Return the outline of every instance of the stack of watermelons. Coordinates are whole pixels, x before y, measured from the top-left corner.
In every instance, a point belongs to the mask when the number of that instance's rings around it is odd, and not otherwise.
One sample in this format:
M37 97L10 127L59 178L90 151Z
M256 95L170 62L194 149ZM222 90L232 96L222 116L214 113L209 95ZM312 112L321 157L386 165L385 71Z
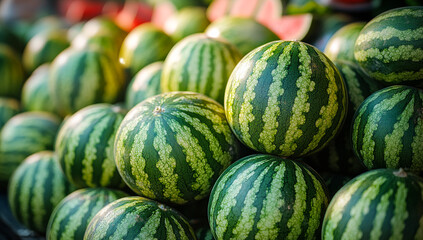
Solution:
M104 14L76 24L61 16L43 17L32 23L17 20L0 24L0 145L0 239L260 239L423 239L423 125L423 5L417 1L334 0L330 1L306 0L202 0L152 0L141 3L154 10L148 21L126 31L122 20Z

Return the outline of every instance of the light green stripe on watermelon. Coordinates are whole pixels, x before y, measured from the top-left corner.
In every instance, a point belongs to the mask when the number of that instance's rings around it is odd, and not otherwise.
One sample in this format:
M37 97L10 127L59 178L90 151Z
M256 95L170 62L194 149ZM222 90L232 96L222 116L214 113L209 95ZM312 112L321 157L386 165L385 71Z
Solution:
M277 106L279 97L284 94L285 90L282 85L282 81L280 80L286 77L288 73L288 64L280 64L272 73L273 81L269 88L269 97L267 105L268 106L265 110L263 117L264 127L263 125L263 130L260 134L259 142L263 144L266 150L267 151L271 152L275 150L277 145L273 144L275 140L275 136L277 132L277 118L280 114L279 108ZM290 51L292 48L292 44L286 47L280 57L278 62L288 62L290 57Z
M303 135L303 131L298 128L306 122L305 115L310 109L309 97L309 93L313 91L315 86L315 82L311 80L312 71L309 67L311 63L311 59L307 51L307 48L303 45L299 45L299 65L298 67L300 75L296 81L296 85L299 89L293 103L292 110L292 115L291 115L288 129L285 135L285 139L284 143L280 145L280 150L284 150L284 154L287 156L292 155L297 147L295 141ZM311 143L315 142L314 138ZM309 148L314 146L309 145ZM309 151L307 148L305 151ZM316 126L318 125L316 121Z
M156 137L154 139L153 145L159 156L159 159L156 165L161 175L158 179L162 183L164 187L162 191L165 198L167 198L171 201L185 201L180 196L180 191L177 186L179 176L175 172L176 164L176 160L171 156L172 146L167 142L166 137L166 131L163 127L161 121L155 121L155 133ZM169 124L175 124L174 122Z
M329 62L327 57L322 54L323 53L318 53L320 60L324 63L325 67L326 78L329 79L327 91L328 97L328 101L327 105L321 107L319 114L320 118L316 121L315 125L318 129L318 133L315 134L307 149L305 149L303 153L304 155L314 150L315 149L319 149L319 145L322 138L327 134L327 130L331 128L333 123L325 120L328 119L335 119L339 111L339 102L338 98L337 93L343 91L339 87L336 80L335 76L338 75L336 67L334 67L333 63ZM341 126L344 121L339 121L335 124L337 125L332 134L334 136ZM314 89L315 82L312 81L310 84L310 91ZM344 108L347 108L345 102ZM311 74L307 77L311 78Z
M237 203L237 195L240 193L242 185L242 181L247 177L254 174L257 167L261 165L261 163L256 163L255 165L251 165L248 169L245 170L233 180L232 184L226 189L227 193L221 201L220 205L223 206L217 213L216 220L219 224L214 231L216 235L214 236L218 239L224 239L223 234L228 230L229 224L231 224L230 220L227 217L231 210ZM225 181L225 178L221 178L220 181ZM210 205L216 207L216 203L212 203L214 204ZM245 210L248 211L252 209L246 208ZM216 191L222 190L222 189L217 188ZM229 180L230 175L226 176ZM212 209L213 213L216 211ZM232 170L236 171L236 168ZM224 186L222 183L222 187Z
M261 215L262 215L261 219L257 222L257 227L259 230L257 234L257 239L265 239L277 234L276 230L278 221L282 217L282 213L279 211L273 211L273 209L280 209L287 204L283 199L282 193L278 190L283 188L286 183L285 181L272 181L267 197L263 202L263 206ZM277 179L283 179L284 174L286 169L278 165L275 169L276 173L271 177ZM282 199L279 201L274 201L274 199Z
M403 145L401 140L407 130L410 126L409 121L413 117L414 109L414 98L409 103L405 108L402 114L397 118L395 123L393 127L393 131L385 136L385 144L384 155L387 160L387 164L391 166L400 161L399 156Z
M421 145L421 144L423 141L423 134L418 134L423 132L423 118L419 118L416 120L415 127L415 136L413 137L413 141L411 145L413 156L417 156L416 157L413 157L413 164L410 166L414 169L418 167L418 156L423 156L423 149ZM420 93L420 99L423 99L423 93Z
M360 44L364 42L375 40L385 41L390 40L394 38L403 41L410 41L417 40L421 39L421 36L423 36L423 27L417 28L418 29L399 30L395 28L391 27L387 27L380 31L369 31L361 35L359 39L356 42L356 44Z
M385 21L387 19L398 17L406 17L404 16L414 17L418 18L423 17L423 12L419 11L413 11L412 9L408 8L398 8L400 9L395 9L395 11L392 11L386 12L380 15L373 19L372 20L373 23L377 23Z
M423 49L416 48L412 45L401 45L403 46L394 47L394 46L381 50L377 48L372 48L365 50L356 51L355 56L358 61L365 61L371 58L377 59L384 63L389 63L394 61L403 60L409 60L414 62L418 62L423 60ZM389 74L385 74L383 75L389 76ZM418 76L415 78L418 79Z
M255 197L259 192L262 181L269 169L267 169L260 173L257 177L251 188L249 189L243 204L247 210L242 212L232 232L237 235L239 239L247 239L249 232L253 227L254 223L254 217L257 213L258 210L256 206L254 206ZM269 223L267 219L262 220L268 224L269 224L269 228L273 226ZM265 237L261 239L266 239Z
M255 119L255 117L252 112L254 107L250 104L256 95L255 92L255 88L258 82L257 78L258 79L263 72L267 65L267 60L273 56L273 52L278 48L279 44L274 44L268 49L263 53L263 57L259 60L256 63L252 73L248 78L246 82L246 90L243 95L244 102L240 108L240 115L246 116L240 120L240 130L245 139L247 146L253 145L250 139L251 139L249 125L249 123Z
M370 234L371 238L374 239L380 239L383 230L383 221L386 216L388 208L390 203L389 200L392 196L394 191L391 189L381 197L381 201L377 208L376 207L377 212L375 216L374 226Z
M351 212L353 215L348 222L347 226L345 228L344 232L342 233L342 237L354 236L354 235L358 238L363 238L362 233L360 227L360 223L362 223L364 219L364 216L368 214L371 209L370 205L378 195L381 185L386 182L386 178L380 177L374 180L373 186L366 189L362 194L362 200L355 204L355 206L351 208Z
M394 239L399 239L403 238L402 233L406 227L405 222L408 217L407 210L407 195L409 190L406 187L404 183L398 182L397 183L397 189L398 189L395 195L394 205L395 207L394 211L394 215L391 221L391 225L395 227L392 228L393 232L392 237Z
M299 166L295 166L295 178L297 181L294 186L295 194L295 201L293 205L293 209L299 209L296 211L294 211L291 217L287 223L287 227L292 230L288 233L287 239L298 239L302 232L301 225L297 224L300 222L303 222L304 220L307 196L304 195L307 189L307 184L304 179L304 175L302 174L302 170Z
M366 125L364 130L363 149L361 153L363 156L369 163L368 167L373 168L372 162L374 159L374 151L375 143L372 137L374 133L377 129L379 125L375 124L382 118L381 112L388 111L395 107L396 103L400 100L404 99L408 95L409 91L405 91L397 94L392 98L385 100L374 106L374 109L368 118L371 123Z

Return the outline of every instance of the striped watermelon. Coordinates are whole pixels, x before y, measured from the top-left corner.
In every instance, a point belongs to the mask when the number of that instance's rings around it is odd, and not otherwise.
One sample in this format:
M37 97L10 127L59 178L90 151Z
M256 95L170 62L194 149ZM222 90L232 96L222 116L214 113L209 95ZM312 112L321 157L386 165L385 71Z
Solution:
M71 42L71 46L76 49L87 49L85 48L91 49L89 48L94 49L110 55L114 59L118 58L120 49L120 45L117 45L116 42L117 40L106 34L99 34L91 36L82 33L77 35L73 41Z
M17 220L29 228L40 233L45 233L50 216L53 210L58 203L69 194L77 188L69 183L63 174L52 151L43 151L31 155L22 162L13 174L9 183L8 196L9 204L13 213Z
M254 49L258 47L271 41L279 40L279 37L268 28L252 18L242 17L228 16L219 19L210 24L205 31L208 36L218 38L216 37L221 37L225 39L237 47L240 51L243 56Z
M274 41L255 49L242 59L231 74L225 93L225 111L229 124L237 137L247 146L260 152L279 155L287 157L300 157L321 150L335 135L340 128L346 114L347 106L347 95L345 84L333 63L322 53L310 45L296 41Z
M325 47L324 52L328 58L333 61L338 60L342 60L351 61L355 62L354 52L354 48L355 42L360 32L366 24L365 22L353 22L342 27L337 31L334 34L329 40Z
M322 179L317 173L305 164L287 159L283 159L272 155L259 154L249 156L237 161L224 171L215 184L211 193L208 208L209 224L215 240L230 239L317 239L319 235L319 230L328 202L327 192Z
M0 97L0 133L2 128L5 125L8 120L21 111L21 107L19 102L17 100L10 98L8 98Z
M63 117L71 114L86 106L96 103L112 103L116 102L124 90L125 82L123 70L117 60L99 51L90 49L77 50L73 49L67 49L57 56L51 65L49 81L49 89L58 112Z
M22 64L20 59L17 53L10 47L6 45L0 44L0 77L1 75L0 82L0 96L5 97L9 97L18 98L21 93L21 89L24 82L24 72Z
M168 18L165 23L164 28L164 32L171 36L174 41L177 42L186 37L192 34L205 32L204 31L210 23L206 15L206 9L202 7L197 7L191 6L193 7L186 7L178 11Z
M368 169L379 168L403 168L415 171L419 171L423 170L423 90L417 88L400 85L395 85L379 90L368 97L359 107L354 116L353 123L352 136L353 148L355 153Z
M130 109L139 103L148 98L161 93L161 85L160 87L162 70L163 66L163 62L157 62L150 64L145 67L138 72L132 79L126 91L126 95L125 104L128 109Z
M22 91L21 102L22 100L22 106L25 111L41 111L55 113L55 106L50 92L48 89L50 64L46 63L34 70L23 86Z
M402 170L384 169L378 169L369 171L353 179L338 191L330 203L324 218L322 230L322 239L326 240L335 239L423 239L423 227L421 223L423 216L423 179L417 176Z
M166 59L165 59L162 72L161 87L162 92L177 91L190 91L203 94L212 98L220 103L223 103L226 84L229 77L232 71L241 58L241 54L233 45L220 39L210 37L204 34L194 34L183 39L174 46Z
M330 171L355 176L365 171L366 169L359 159L355 156L352 145L351 136L351 130L352 120L355 112L363 101L370 95L383 87L380 83L371 78L355 63L342 60L335 60L334 62L346 84L348 95L348 110L344 125L339 132L339 135L332 140L325 149L311 157L310 165L319 171L319 170Z
M118 199L129 196L127 194L121 191L104 188L85 188L73 192L62 199L53 211L48 223L46 237L50 240L68 240L83 239L87 227L92 218L104 207L108 204Z
M83 34L89 37L97 36L98 35L103 36L101 35L106 35L110 37L115 40L115 42L116 46L120 46L124 40L127 35L127 32L118 26L114 20L108 17L104 16L99 16L93 18L89 20L82 26L81 30L81 34Z
M29 73L33 72L35 69L45 63L49 63L53 61L56 56L64 50L69 47L70 43L69 42L65 31L50 31L37 34L28 42L24 50L22 58L23 62L24 69Z
M160 203L143 197L134 196L119 199L107 205L98 212L91 221L87 228L84 238L84 240L119 239L164 239L162 240L196 239L194 231L186 219L180 213L169 207Z
M422 84L423 74L423 6L409 7L399 8L387 11L379 15L370 21L363 29L360 33L356 41L354 51L354 55L357 61L365 70L372 77L384 83L392 85L402 83Z
M131 31L127 36L122 44L119 56L121 62L126 69L128 69L130 77L132 77L144 67L154 62L164 60L174 44L173 39L160 29L151 24L142 24Z
M59 131L56 141L56 152L61 168L70 182L79 187L100 187L123 188L125 185L120 176L116 168L113 155L113 147L115 135L118 128L126 113L121 107L115 106L108 104L94 104L80 110L68 118Z
M146 197L167 203L183 204L207 197L216 179L231 162L237 159L239 148L236 138L232 133L226 121L223 107L211 99L201 94L189 92L172 92L155 96L145 100L130 110L120 125L116 136L114 154L119 172L126 183L136 193Z
M44 150L53 150L55 138L59 127L60 121L56 116L48 113L40 112L25 112L16 115L9 120L4 126L1 132L0 139L0 181L7 181L14 171L25 158L34 153Z

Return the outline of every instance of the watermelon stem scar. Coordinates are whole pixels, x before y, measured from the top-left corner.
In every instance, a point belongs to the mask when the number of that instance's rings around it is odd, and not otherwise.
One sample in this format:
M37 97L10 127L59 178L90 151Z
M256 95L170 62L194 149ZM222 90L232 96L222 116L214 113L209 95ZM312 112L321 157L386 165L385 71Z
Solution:
M156 106L154 110L153 111L154 114L157 115L165 111L165 109L160 106Z
M407 177L407 173L405 172L403 168L398 169L400 170L394 172L394 174L395 176L404 178Z

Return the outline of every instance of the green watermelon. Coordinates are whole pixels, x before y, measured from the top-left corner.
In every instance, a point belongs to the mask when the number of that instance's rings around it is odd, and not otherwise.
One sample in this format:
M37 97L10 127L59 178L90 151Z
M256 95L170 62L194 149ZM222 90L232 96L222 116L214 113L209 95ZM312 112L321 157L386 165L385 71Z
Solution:
M268 28L260 23L256 20L252 18L242 17L227 16L219 19L210 24L205 31L208 36L217 38L220 37L225 39L237 47L240 51L243 56L254 49L258 47L271 41L279 40L279 37Z
M124 92L125 80L123 70L117 60L99 51L91 49L76 50L71 48L64 51L58 55L51 65L49 80L49 90L56 107L57 112L63 117L72 114L82 108L95 103L115 103Z
M241 54L235 46L223 40L210 37L204 34L194 34L183 39L174 46L167 57L164 62L161 79L161 88L162 92L179 91L190 91L200 93L210 97L222 104L223 104L225 89L228 79L232 71L241 58Z
M129 196L125 193L118 190L113 190L106 188L85 188L76 191L68 195L58 203L51 216L48 223L46 237L50 240L68 240L83 239L87 227L92 218L104 207L108 204L118 199Z
M379 90L368 97L360 106L354 115L352 133L352 139L354 152L368 169L381 168L403 168L415 171L419 171L423 170L423 90L417 88L401 85L395 85Z
M163 61L173 46L174 43L170 36L165 33L160 29L151 24L142 24L131 31L125 39L120 50L119 59L125 68L128 69L130 77L132 77L145 66L157 61Z
M342 27L337 31L334 34L329 40L325 47L324 52L328 58L329 58L333 61L338 60L342 60L351 61L355 62L354 52L354 48L355 42L360 32L366 24L365 22L353 22Z
M25 48L22 56L24 69L29 73L33 72L37 68L43 64L52 62L56 56L60 53L65 49L69 47L70 43L68 41L65 31L50 31L48 32L42 32L34 36L27 44Z
M146 198L135 196L118 199L109 204L103 208L94 216L87 228L84 238L85 240L118 239L166 239L170 240L189 239L195 240L194 231L186 219L181 214L170 207L155 201Z
M237 137L246 145L256 151L288 157L301 157L321 150L336 135L344 120L347 110L347 94L345 84L336 67L324 54L310 45L296 41L274 41L257 48L245 56L238 64L231 75L226 88L225 99L225 111L228 122Z
M119 55L120 47L121 46L116 44L116 39L115 39L108 35L103 33L100 33L96 35L90 36L86 34L80 33L74 39L71 43L72 47L76 49L84 49L88 48L89 49L94 49L110 55L113 59L117 59Z
M132 79L127 89L126 93L125 104L128 109L130 109L139 103L148 98L161 93L161 77L163 65L163 62L157 62L150 64L145 67L138 72Z
M361 31L356 41L354 49L354 55L356 60L370 76L386 84L418 84L423 85L423 6L409 7L399 8L387 11L377 16L368 23Z
M118 26L115 21L114 22L111 18L104 16L99 16L91 19L86 22L81 28L81 34L82 34L88 37L88 38L96 36L104 36L104 35L108 36L115 41L116 46L120 46L124 40L127 35L127 32Z
M322 15L327 13L330 11L328 5L328 1L316 0L282 0L282 2L286 2L285 5L283 9L286 14L299 14L310 13L318 15Z
M125 185L117 171L113 156L113 147L115 135L118 128L126 113L121 107L115 106L108 104L95 104L84 108L69 117L63 125L58 133L55 145L56 152L61 168L70 182L79 187L100 187L123 188Z
M21 107L19 102L17 100L10 98L8 98L0 97L0 133L2 128L5 125L8 120L21 111Z
M216 240L229 239L303 239L318 239L320 227L328 202L327 191L323 181L317 173L306 165L299 162L270 155L260 154L245 157L234 163L224 171L215 184L211 193L208 208L208 214L211 231Z
M115 160L120 174L129 187L137 194L166 203L184 204L207 197L216 179L231 162L237 159L239 148L236 138L232 133L227 123L222 106L212 99L198 93L186 92L171 92L148 98L130 110L122 122L117 132L114 151Z
M166 21L164 27L164 32L171 36L175 43L186 37L192 34L205 32L204 31L210 23L206 15L206 9L202 7L186 7L171 15Z
M0 44L3 44L8 46L14 49L14 51L20 54L21 54L23 50L25 45L24 41L20 37L20 36L15 33L16 31L17 25L19 24L17 20L13 26L10 25L12 24L6 24L4 21L0 22Z
M344 125L337 136L330 142L326 148L311 157L310 165L318 171L329 171L337 173L343 173L348 175L355 176L365 171L366 169L359 159L355 156L352 145L351 136L351 130L352 120L355 112L363 101L370 95L383 87L380 83L371 78L355 63L342 60L335 60L334 62L346 84L348 95L348 110Z
M0 96L4 97L8 97L17 98L21 95L21 89L25 79L23 67L20 58L16 52L10 47L8 45L0 44L0 87L1 85L0 92Z
M51 114L43 112L26 112L15 115L3 126L0 136L0 181L7 181L14 171L25 158L34 153L44 150L53 150L55 138L60 124L60 119Z
M341 239L376 239L423 239L423 227L420 220L423 219L423 179L417 176L402 170L386 169L378 169L366 172L350 181L336 193L329 205L324 218L322 230L322 240Z
M57 162L54 152L50 151L43 151L31 155L22 162L13 174L9 183L8 196L9 204L13 213L17 220L23 224L28 228L41 233L45 233L47 228L48 221L53 210L58 203L69 194L77 188L70 184L63 174Z
M50 64L46 63L38 67L30 76L24 84L22 90L22 94L21 98L22 102L22 106L25 111L41 111L55 113L55 106L50 91L48 90L49 86L49 76Z

